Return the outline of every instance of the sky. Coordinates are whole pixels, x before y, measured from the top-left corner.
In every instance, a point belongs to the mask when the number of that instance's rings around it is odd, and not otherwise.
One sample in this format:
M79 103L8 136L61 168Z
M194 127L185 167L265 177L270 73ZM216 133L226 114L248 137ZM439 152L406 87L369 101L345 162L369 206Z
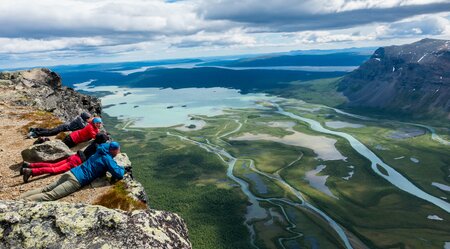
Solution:
M353 47L374 47L410 43L423 38L450 39L450 0L232 0L38 0L0 0L0 68L9 68L110 62L189 58L227 55L268 53L295 50L348 48Z

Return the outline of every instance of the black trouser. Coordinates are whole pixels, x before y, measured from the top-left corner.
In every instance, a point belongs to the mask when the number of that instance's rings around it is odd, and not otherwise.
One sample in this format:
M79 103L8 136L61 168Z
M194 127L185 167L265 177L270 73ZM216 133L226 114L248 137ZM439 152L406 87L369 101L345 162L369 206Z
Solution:
M68 135L64 138L63 142L70 148L75 147L77 145L72 139L70 136L71 135Z
M41 128L34 128L32 131L39 137L44 136L42 137L54 136L62 132L68 131L68 129L67 125L63 124L51 129Z

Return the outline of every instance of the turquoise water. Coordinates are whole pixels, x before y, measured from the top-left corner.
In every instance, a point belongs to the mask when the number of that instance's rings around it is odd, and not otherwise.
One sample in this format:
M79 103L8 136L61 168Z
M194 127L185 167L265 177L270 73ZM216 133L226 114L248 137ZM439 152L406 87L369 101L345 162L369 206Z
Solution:
M214 116L222 114L224 109L237 108L262 108L254 102L261 100L268 100L274 98L261 94L241 94L239 90L218 87L210 88L189 88L177 89L167 88L163 89L159 88L131 88L112 86L97 86L94 88L88 88L92 81L83 83L76 84L74 89L94 92L105 91L114 93L101 98L102 105L106 107L103 112L111 116L117 117L122 120L134 120L132 127L167 127L179 125L188 125L192 124L200 126L203 125L199 121L191 120L190 115L199 115Z

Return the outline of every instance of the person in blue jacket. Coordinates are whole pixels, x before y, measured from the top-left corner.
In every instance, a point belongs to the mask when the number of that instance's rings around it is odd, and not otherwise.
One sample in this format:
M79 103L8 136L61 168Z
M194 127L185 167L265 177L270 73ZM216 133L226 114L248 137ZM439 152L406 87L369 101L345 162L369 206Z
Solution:
M97 178L105 175L106 172L110 172L112 176L117 179L122 179L126 170L116 163L113 158L120 153L120 145L116 142L112 142L110 143L105 143L98 146L96 153L89 158L89 159L79 166L72 169L68 172L62 175L58 180L43 188L29 191L20 196L20 199L23 199L33 201L53 201L62 198L75 192L89 184Z

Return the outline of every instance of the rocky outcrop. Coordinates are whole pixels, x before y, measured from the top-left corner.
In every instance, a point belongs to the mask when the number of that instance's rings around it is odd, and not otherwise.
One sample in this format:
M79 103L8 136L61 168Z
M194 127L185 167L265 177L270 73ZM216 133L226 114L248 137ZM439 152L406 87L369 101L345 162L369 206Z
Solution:
M150 248L167 249L172 248L176 249L191 248L188 238L187 230L183 221L177 214L153 210L140 210L129 213L118 210L113 210L100 206L51 202L43 203L12 201L0 201L0 244L2 248L136 248Z
M51 140L41 144L37 144L33 145L27 149L23 150L21 154L24 161L31 162L52 162L60 160L68 157L74 154L74 152L68 148L66 144L65 144L60 140Z
M141 210L125 209L135 211L125 211L107 208L103 206L58 202L40 203L0 200L0 248L191 248L185 223L178 215L168 212L152 210L147 207L148 199L142 184L134 180L129 168L123 180L110 187L112 193L116 188L121 190L119 194L124 194L126 201L138 203ZM55 73L47 69L34 69L32 70L0 73L0 105L5 106L30 106L52 113L64 121L71 120L82 111L88 111L92 113L101 114L101 103L97 98L77 93L73 89L62 86L60 77ZM30 162L41 161L55 161L75 153L59 140L52 141L34 145L22 152L23 159ZM132 165L126 154L122 153L115 157L119 165L126 167ZM102 183L109 185L107 178L101 178Z
M141 183L140 183L133 178L132 172L127 172L122 180L125 183L128 194L132 199L145 203L148 203L148 198L144 189ZM114 157L114 159L118 165L122 166L126 168L130 167L131 166L131 162L128 157L126 153L121 153Z
M343 78L339 85L339 89L350 99L348 105L352 107L367 107L390 112L411 114L417 117L432 115L446 116L450 120L450 41L429 39L425 39L414 43L400 46L383 47L376 50L371 58L354 71Z
M62 86L61 78L58 74L47 69L31 69L31 70L11 72L0 72L0 89L3 93L0 97L0 101L12 102L17 105L28 106L34 106L41 110L51 112L60 118L64 121L68 121L83 111L87 111L94 114L100 114L102 109L100 101L94 97L81 94L70 88Z

